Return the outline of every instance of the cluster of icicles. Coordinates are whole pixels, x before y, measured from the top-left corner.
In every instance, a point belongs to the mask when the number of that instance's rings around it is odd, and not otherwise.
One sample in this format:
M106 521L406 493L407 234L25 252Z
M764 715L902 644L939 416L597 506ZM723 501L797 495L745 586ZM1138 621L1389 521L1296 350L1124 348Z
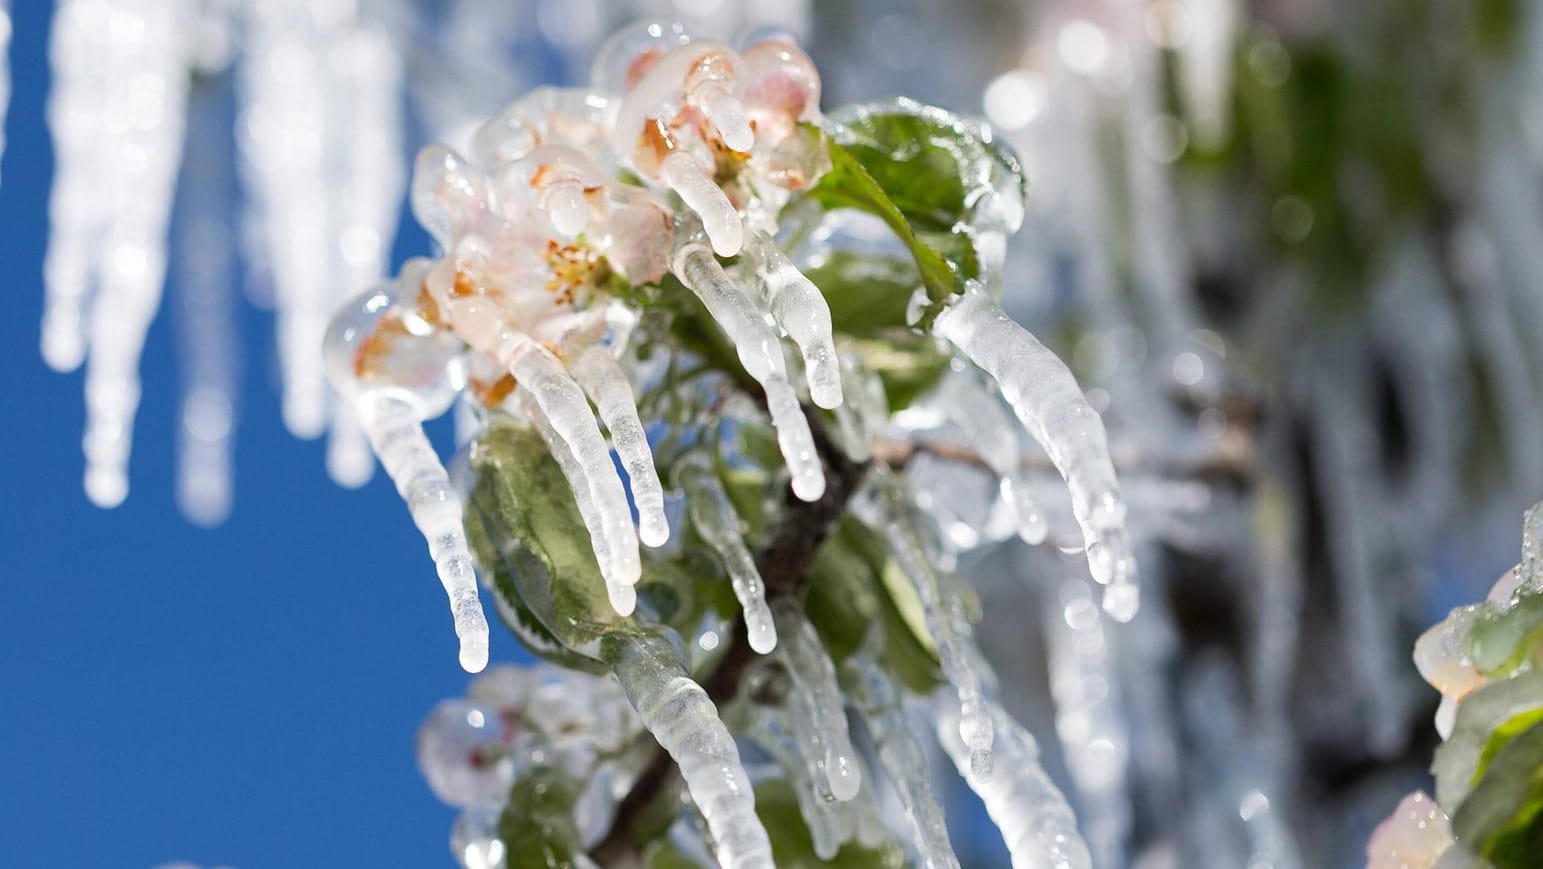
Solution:
M837 356L825 298L777 246L775 217L791 197L817 180L827 157L798 132L800 123L819 123L819 77L805 54L786 37L770 37L741 48L688 36L680 26L647 25L618 34L600 54L592 89L536 89L477 130L468 156L434 145L419 156L412 184L413 211L443 249L442 259L411 261L394 283L345 305L327 334L327 365L334 387L358 419L426 539L451 603L464 667L476 673L488 662L487 633L457 493L421 426L461 397L480 415L496 412L528 420L542 432L570 485L615 611L630 616L642 570L639 545L660 546L670 537L663 492L629 377L629 334L640 312L609 290L618 278L636 288L673 275L700 300L762 392L794 495L819 500L827 486L800 396L843 417L843 431L874 434L888 421L870 386ZM943 743L1007 834L1016 866L1088 864L1069 809L1037 764L1035 742L996 705L994 683L973 644L963 606L937 566L945 561L935 533L904 487L881 477L865 485L858 507L886 536L922 604L955 695L935 700ZM1105 586L1104 608L1117 619L1134 616L1137 596L1121 501L1102 427L1065 365L1005 314L989 292L977 284L939 315L933 333L985 372L1066 480L1093 576ZM736 513L709 466L686 461L672 480L686 495L692 522L729 571L757 652L778 655L794 679L794 699L770 728L789 737L778 747L807 764L809 801L800 800L822 851L833 853L841 835L859 830L862 773L847 730L837 670L800 613L769 608ZM644 725L676 761L724 866L770 866L770 852L732 736L666 641L621 638L613 669ZM897 783L928 866L957 866L898 709L893 686L872 684L863 692L885 770ZM1024 537L1044 539L1032 504L1019 498ZM990 453L1007 493L1018 476L1013 460ZM982 450L1001 444L999 434L976 425ZM876 667L857 667L857 681L888 682ZM865 458L870 444L848 438L849 451ZM844 384L861 384L849 406Z
M218 81L235 65L248 263L254 302L275 308L285 425L298 436L313 438L331 429L328 469L341 484L356 486L368 480L374 465L361 430L346 408L331 407L319 346L331 313L354 292L383 275L402 196L401 56L391 33L360 4L281 0L259 3L194 0L62 0L55 10L49 49L53 76L47 116L57 152L50 204L41 346L44 362L61 372L86 366L85 492L94 504L112 508L128 496L128 461L140 390L138 367L147 332L159 310L168 266L182 268L183 395L178 497L185 515L202 525L222 522L231 506L231 442L239 407L240 373L231 289L238 281L229 266L235 236L227 175L234 167ZM177 233L188 252L177 264L167 262L167 241L179 187ZM185 139L200 143L184 154Z

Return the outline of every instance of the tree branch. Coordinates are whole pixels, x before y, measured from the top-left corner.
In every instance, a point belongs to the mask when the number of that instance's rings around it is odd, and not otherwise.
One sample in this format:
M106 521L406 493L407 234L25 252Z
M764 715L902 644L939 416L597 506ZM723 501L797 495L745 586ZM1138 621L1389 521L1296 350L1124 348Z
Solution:
M868 465L851 461L833 442L817 416L804 408L825 471L826 487L824 495L815 502L804 502L786 491L784 513L755 559L769 602L797 596L801 592L816 552L849 504ZM590 853L601 866L614 867L640 864L641 858L636 840L637 825L651 816L656 801L674 793L679 781L675 765L665 751L657 748L631 789L618 804L612 827ZM703 689L716 706L734 700L744 677L759 656L749 646L748 629L741 613L735 620L732 633L721 658L702 682Z

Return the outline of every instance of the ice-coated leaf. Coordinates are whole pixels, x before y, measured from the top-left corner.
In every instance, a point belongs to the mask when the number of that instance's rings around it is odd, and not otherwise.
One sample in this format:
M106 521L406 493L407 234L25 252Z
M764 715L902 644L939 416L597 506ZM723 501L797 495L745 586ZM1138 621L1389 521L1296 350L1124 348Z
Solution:
M1539 722L1522 732L1497 752L1487 772L1463 801L1452 817L1454 836L1466 848L1483 856L1497 869L1525 869L1536 865L1537 856L1543 852L1543 722Z
M774 859L778 869L809 869L814 866L830 869L897 869L904 865L904 856L897 844L890 842L878 847L868 847L856 842L846 842L830 860L820 859L815 853L812 837L799 810L797 799L790 785L782 779L769 779L755 786L756 810L771 838Z
M1514 716L1543 707L1543 672L1534 671L1479 688L1463 699L1459 705L1451 735L1436 751L1431 770L1436 780L1438 803L1453 815L1471 790L1484 749L1493 733Z
M919 230L953 233L960 223L973 223L980 208L988 205L989 190L999 178L1006 178L1018 200L1025 196L1025 177L1017 157L991 137L989 129L942 110L902 98L886 103L849 106L831 117L837 124L834 137L879 184L900 212Z
M811 192L811 196L827 208L854 208L880 217L907 247L915 261L930 304L915 325L925 329L951 296L964 291L967 275L959 262L952 262L922 240L908 218L896 205L880 182L871 175L857 154L828 139L827 144L831 158L832 168ZM829 291L821 287L829 300Z
M510 422L491 425L471 448L470 462L477 479L470 501L479 521L483 540L477 555L485 571L491 571L499 591L529 613L552 636L569 649L593 660L596 641L610 634L640 632L635 622L616 614L609 601L606 586L569 485L536 429Z
M521 771L512 788L509 799L499 819L498 832L505 848L505 866L509 869L585 869L594 865L585 854L574 816L574 807L581 790L579 783L567 774L548 766L537 766Z

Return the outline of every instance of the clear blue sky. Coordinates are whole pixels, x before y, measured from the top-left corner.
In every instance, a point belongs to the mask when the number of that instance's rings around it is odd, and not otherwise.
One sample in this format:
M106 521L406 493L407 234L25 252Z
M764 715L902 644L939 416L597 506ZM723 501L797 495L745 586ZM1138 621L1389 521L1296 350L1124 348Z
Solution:
M38 358L40 278L52 157L45 124L47 3L14 2L13 92L0 188L0 267L7 305L0 323L4 401L0 417L0 760L0 866L146 867L176 859L257 869L263 867L451 865L446 840L454 812L436 802L414 767L414 728L433 702L463 690L448 610L422 543L388 483L379 477L361 492L338 489L324 474L322 444L290 438L279 423L269 316L249 309L242 313L246 360L234 514L224 526L208 532L185 524L174 505L173 466L177 381L170 294L149 335L128 502L112 512L92 508L81 492L82 377L52 373ZM520 654L508 633L494 632L495 661ZM410 234L398 247L398 256L426 251L420 234Z

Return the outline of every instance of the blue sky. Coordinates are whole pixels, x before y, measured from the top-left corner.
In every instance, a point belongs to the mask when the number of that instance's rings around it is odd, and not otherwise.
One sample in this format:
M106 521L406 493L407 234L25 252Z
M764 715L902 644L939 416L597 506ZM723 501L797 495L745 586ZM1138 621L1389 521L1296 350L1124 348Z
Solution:
M297 441L281 429L269 315L248 308L243 312L244 408L237 438L235 511L226 525L206 532L184 523L174 504L173 467L177 390L172 287L148 338L128 502L114 511L96 510L81 493L82 377L48 371L37 352L51 147L45 125L47 3L14 3L13 96L0 187L0 270L8 286L0 331L5 389L0 419L0 595L0 864L10 867L58 866L145 867L176 859L252 867L450 865L447 838L453 812L435 801L415 768L412 739L419 720L435 701L463 690L448 609L423 545L389 483L380 477L361 491L344 491L325 477L322 443ZM495 661L520 654L508 633L494 632ZM399 256L426 250L415 232L398 245Z

